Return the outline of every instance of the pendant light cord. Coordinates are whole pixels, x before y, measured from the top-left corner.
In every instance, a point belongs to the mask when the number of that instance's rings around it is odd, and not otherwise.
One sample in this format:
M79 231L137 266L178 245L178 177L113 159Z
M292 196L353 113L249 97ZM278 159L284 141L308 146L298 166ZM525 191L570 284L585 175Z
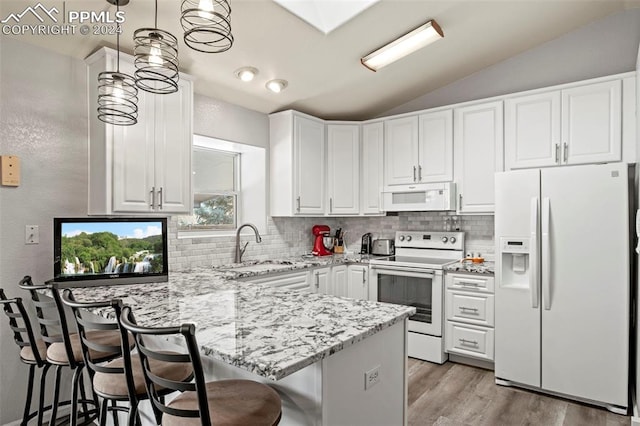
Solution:
M119 67L120 59L120 48L119 44L120 32L121 27L119 22L118 21L116 30L117 38L117 72L120 73ZM116 3L116 9L117 7L116 15L116 19L118 19L119 13L119 0L117 0Z
M155 0L155 26L156 30L158 27L158 23L157 25L158 19L158 2L159 1Z

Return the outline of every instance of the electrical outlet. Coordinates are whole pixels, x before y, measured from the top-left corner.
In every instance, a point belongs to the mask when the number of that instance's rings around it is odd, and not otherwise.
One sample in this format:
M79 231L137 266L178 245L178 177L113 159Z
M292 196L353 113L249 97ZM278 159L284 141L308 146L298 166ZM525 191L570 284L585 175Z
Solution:
M39 244L39 226L37 225L26 225L25 230L25 244Z
M366 372L365 373L365 390L369 389L380 382L380 366L377 366Z

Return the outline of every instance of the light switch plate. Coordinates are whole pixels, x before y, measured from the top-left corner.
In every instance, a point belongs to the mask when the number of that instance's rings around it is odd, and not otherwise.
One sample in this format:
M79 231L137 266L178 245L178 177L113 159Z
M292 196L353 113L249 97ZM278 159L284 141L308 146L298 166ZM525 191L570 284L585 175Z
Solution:
M25 244L39 244L39 226L37 225L26 225L25 230Z
M20 162L19 157L6 155L4 156L0 156L0 184L4 186L20 186Z

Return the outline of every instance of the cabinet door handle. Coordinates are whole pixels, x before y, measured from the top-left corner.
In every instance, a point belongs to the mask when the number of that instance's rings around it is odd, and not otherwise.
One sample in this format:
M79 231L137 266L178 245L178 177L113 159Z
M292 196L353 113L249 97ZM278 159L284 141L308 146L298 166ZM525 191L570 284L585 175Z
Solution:
M560 144L556 143L555 146L555 163L558 163L559 161L559 156Z
M319 290L319 272L316 272L315 274L316 280L315 285L317 290L318 288Z
M151 198L150 207L152 210L155 209L155 187L152 187L151 192L150 190Z
M296 209L297 212L300 212L300 207L301 199L299 195L296 199L297 206Z
M418 181L422 182L422 171L421 173L422 168L420 164L418 167Z
M364 268L362 271L362 284L364 285L366 282L366 272Z
M416 176L416 166L413 166L413 180L415 183L417 179Z
M158 207L161 211L163 207L163 188L161 187L158 192L159 198L159 199Z
M330 199L330 213L332 213L333 209L333 202L331 197Z
M461 306L460 308L459 306L459 310L463 312L463 313L468 311L471 312L477 313L478 312L478 308L474 308L466 307Z
M477 283L464 281L460 281L459 284L464 287L471 287L478 288L479 286L479 284Z
M563 145L563 159L566 164L568 161L568 144L565 142Z
M463 198L462 194L459 194L458 199L458 212L461 212L462 208L462 196Z
M468 340L463 338L459 338L460 343L463 345L467 345L478 346L478 342L475 340Z

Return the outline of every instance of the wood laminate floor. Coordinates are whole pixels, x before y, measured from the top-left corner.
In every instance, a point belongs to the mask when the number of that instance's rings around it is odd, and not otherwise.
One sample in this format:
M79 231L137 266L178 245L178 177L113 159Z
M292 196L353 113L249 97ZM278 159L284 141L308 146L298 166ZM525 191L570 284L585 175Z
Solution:
M440 365L409 358L408 369L409 383L408 388L409 426L470 426L529 425L552 426L556 425L569 426L630 426L630 417L614 414L603 409L516 388L496 385L493 371L450 362Z

